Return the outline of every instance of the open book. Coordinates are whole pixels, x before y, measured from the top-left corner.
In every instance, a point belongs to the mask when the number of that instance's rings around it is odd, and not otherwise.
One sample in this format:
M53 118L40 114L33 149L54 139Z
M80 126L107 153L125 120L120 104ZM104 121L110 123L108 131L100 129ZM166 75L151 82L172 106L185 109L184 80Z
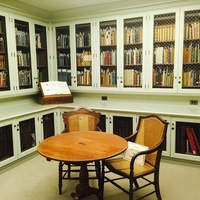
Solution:
M72 94L71 93L68 86L66 82L58 81L51 81L47 82L42 82L40 83L42 91L43 91L43 95L45 96L50 95L68 94Z
M135 143L128 141L128 147L124 154L124 158L125 160L129 160L130 161L133 156L134 155L138 152L148 150L148 148L149 147L145 146ZM142 156L138 156L135 161L135 163L140 165L143 166L144 164L145 159L145 155L140 155Z

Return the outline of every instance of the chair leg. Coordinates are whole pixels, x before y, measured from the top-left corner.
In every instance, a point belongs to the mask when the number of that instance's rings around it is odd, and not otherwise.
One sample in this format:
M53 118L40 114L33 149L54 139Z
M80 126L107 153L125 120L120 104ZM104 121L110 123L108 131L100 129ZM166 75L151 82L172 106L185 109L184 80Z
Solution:
M58 185L59 189L59 194L62 194L62 174L63 164L60 160L59 165L59 181Z
M130 178L130 180L129 185L130 183L129 188L129 200L133 200L133 184L135 181L134 180Z
M101 174L101 181L100 185L101 183L100 189L102 193L103 196L104 193L104 184L105 170L105 166L104 162L106 161L102 160Z
M95 164L96 175L98 180L98 187L100 190L101 186L101 166L100 161L96 161Z
M160 194L159 180L159 173L155 173L154 176L154 183L156 195L157 196L157 200L162 200L161 193Z
M68 172L68 179L70 179L71 175L71 164L67 164L68 168L67 170Z

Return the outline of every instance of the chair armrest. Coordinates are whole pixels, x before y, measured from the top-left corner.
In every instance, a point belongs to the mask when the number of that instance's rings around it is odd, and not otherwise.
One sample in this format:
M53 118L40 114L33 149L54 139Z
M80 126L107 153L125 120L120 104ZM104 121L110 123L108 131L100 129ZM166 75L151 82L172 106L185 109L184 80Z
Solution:
M162 143L163 145L164 139L162 139L155 148L146 150L144 151L138 152L134 155L133 156L130 163L130 169L133 170L134 168L134 163L137 157L141 155L145 155L150 154L157 151L160 147L161 148Z

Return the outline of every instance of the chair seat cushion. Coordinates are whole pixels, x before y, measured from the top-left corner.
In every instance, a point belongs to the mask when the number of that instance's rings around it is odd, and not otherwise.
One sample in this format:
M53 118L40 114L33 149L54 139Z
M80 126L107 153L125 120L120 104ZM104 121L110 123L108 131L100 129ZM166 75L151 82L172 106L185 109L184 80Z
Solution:
M115 159L110 159L105 161L105 164L109 170L111 170L118 174L122 175L122 174L129 178L130 174L130 161L128 161L122 158L113 158ZM145 162L143 166L136 164L134 164L134 177L136 178L142 175L147 174L154 171L156 169L153 166Z

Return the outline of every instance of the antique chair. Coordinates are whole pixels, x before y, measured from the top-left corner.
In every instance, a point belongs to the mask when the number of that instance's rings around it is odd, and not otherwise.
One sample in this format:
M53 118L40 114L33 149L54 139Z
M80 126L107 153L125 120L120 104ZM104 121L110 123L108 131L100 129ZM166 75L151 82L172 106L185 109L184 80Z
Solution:
M87 108L76 108L73 110L68 112L64 112L63 115L63 120L65 124L65 130L61 132L63 133L75 131L96 131L96 130L100 131L100 128L97 126L100 120L100 118L101 114L91 110ZM74 164L63 162L59 162L59 194L62 194L62 180L65 179L75 179L75 180L79 179L79 176L74 175L75 172L80 172L80 166ZM98 161L93 163L88 166L89 167L88 172L96 172L95 176L89 177L91 179L97 178L99 186L100 186L100 174L101 176L100 169L100 162ZM72 175L72 171L73 173L74 171L73 176Z
M135 133L126 138L128 142L129 141L148 147L148 150L142 151L137 152L132 155L130 161L124 159L124 156L111 158L103 161L102 166L102 193L104 189L104 183L109 182L111 183L129 195L129 200L133 200L133 193L136 191L151 185L155 186L154 187L153 191L149 192L138 199L144 198L156 192L157 199L162 200L159 186L159 174L160 162L163 146L163 144L167 130L168 123L162 119L158 116L154 115L150 115L148 116L140 116L136 131ZM135 163L136 158L141 155L145 155L144 159L144 166ZM125 188L117 181L122 179L127 179L129 182L129 189ZM139 184L138 179L143 179L143 182ZM153 178L149 177L146 176L152 174L153 174ZM118 175L116 178L112 178L114 174ZM112 176L109 176L109 173L114 173Z

